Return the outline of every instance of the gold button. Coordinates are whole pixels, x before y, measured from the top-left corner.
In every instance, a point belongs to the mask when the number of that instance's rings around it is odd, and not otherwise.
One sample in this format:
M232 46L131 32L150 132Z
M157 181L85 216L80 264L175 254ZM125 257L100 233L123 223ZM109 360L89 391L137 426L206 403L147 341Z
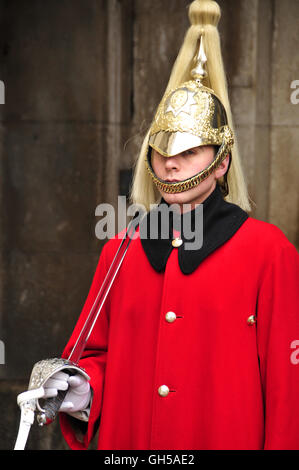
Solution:
M180 247L183 243L182 239L178 238L175 238L172 242L172 246L176 248Z
M247 321L248 325L252 326L253 325L256 323L256 316L254 315L252 315L248 317Z
M159 387L158 392L161 397L167 397L169 393L170 390L169 389L166 385L163 385Z
M176 319L177 317L175 313L173 312L167 312L167 314L165 316L166 321L169 323L173 323Z

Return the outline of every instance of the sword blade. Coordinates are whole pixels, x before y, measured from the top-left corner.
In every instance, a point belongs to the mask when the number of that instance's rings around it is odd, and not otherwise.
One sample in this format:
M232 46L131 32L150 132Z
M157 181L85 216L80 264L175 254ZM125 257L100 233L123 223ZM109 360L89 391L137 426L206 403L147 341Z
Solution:
M126 234L121 243L106 275L97 296L74 346L68 358L68 360L77 365L84 351L87 342L92 332L96 322L100 314L106 299L115 279L116 276L121 266L132 239L136 231L138 224L132 220L128 227Z

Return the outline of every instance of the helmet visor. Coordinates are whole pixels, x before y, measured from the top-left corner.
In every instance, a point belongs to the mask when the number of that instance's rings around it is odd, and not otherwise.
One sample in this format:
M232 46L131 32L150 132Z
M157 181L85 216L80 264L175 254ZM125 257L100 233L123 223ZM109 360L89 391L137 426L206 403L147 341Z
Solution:
M186 132L167 132L161 131L151 136L149 140L149 145L155 150L162 155L166 157L172 157L192 148L196 147L211 144L207 140L197 136L191 134Z

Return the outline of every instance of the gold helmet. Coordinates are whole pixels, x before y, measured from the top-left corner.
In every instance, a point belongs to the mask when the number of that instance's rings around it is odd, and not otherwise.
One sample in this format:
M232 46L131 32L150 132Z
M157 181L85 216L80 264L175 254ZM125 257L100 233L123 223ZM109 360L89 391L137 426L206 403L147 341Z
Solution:
M217 154L209 166L192 177L180 182L172 183L164 181L156 176L151 165L151 149L148 153L146 161L147 168L157 188L167 193L176 193L186 191L198 185L214 171L231 151L234 142L233 133L228 124L225 108L213 90L204 86L202 82L207 76L205 69L207 59L204 51L203 38L201 36L199 52L196 59L195 67L191 72L192 80L186 82L165 94L158 108L149 133L149 147L166 157L174 156L194 147L210 145L219 147Z
M228 93L226 77L222 56L218 24L221 17L221 9L215 0L193 0L189 7L190 24L172 70L166 90L152 123L143 141L140 153L135 165L133 182L131 190L131 201L136 204L142 204L149 211L152 204L158 203L161 197L161 190L169 193L182 192L196 186L209 176L225 158L229 153L230 157L228 170L224 176L217 180L227 201L238 205L246 211L251 211L251 206L236 139ZM154 149L166 157L174 156L195 146L212 145L218 148L212 163L200 173L185 181L171 183L159 179L153 170L151 163L151 154Z

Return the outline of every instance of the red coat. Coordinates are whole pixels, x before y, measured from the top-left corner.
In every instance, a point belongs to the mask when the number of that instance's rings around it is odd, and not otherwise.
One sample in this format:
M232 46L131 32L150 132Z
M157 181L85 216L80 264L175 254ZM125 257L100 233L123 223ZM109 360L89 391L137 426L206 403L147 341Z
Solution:
M86 449L96 430L100 418L98 448L107 450L150 449L160 450L251 449L299 449L299 346L299 310L298 290L299 284L299 257L295 248L276 226L248 218L233 237L204 260L192 275L185 275L179 270L177 251L173 250L168 260L165 272L159 273L152 268L144 252L139 238L133 241L89 341L85 356L80 363L90 376L94 395L87 432L82 443L77 440L68 415L61 413L61 427L64 436L71 449ZM77 325L64 353L67 357L121 240L109 240L102 251L89 294ZM168 396L160 396L159 389L163 384L169 388ZM173 311L176 315L174 322L168 322L165 315ZM251 315L256 315L258 322L250 326L247 321Z

